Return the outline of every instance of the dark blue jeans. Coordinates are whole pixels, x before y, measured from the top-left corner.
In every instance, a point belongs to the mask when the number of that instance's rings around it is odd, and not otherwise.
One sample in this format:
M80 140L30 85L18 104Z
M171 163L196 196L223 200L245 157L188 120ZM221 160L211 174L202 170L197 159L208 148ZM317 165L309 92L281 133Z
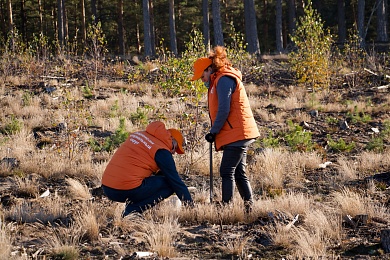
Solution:
M220 175L222 179L222 201L226 203L230 202L233 198L234 184L235 183L240 194L246 205L252 205L253 201L253 197L252 190L249 180L246 174L246 167L247 147L243 146L225 146L223 152L222 160L220 167Z
M119 190L107 187L103 185L102 187L107 197L111 200L118 202L123 202L127 203L123 216L125 216L133 212L137 212L141 213L146 210L154 206L164 199L165 199L172 195L174 191L169 184L164 176L156 175L144 179L142 183L139 187L133 189L127 190Z

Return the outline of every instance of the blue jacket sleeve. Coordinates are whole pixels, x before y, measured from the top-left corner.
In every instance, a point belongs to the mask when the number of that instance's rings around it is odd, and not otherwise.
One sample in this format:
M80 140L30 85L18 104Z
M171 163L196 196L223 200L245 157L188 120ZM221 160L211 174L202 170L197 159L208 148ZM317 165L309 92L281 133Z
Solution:
M210 133L216 134L219 133L226 121L230 112L230 108L231 96L235 90L236 86L236 81L232 78L228 76L224 76L219 79L216 89L217 87L218 103L218 111L216 117L216 118L211 129L210 128Z
M159 168L161 173L165 176L168 182L180 200L185 203L192 203L192 199L187 187L182 180L179 175L177 171L175 163L172 155L169 150L161 149L156 152L155 156L155 160Z

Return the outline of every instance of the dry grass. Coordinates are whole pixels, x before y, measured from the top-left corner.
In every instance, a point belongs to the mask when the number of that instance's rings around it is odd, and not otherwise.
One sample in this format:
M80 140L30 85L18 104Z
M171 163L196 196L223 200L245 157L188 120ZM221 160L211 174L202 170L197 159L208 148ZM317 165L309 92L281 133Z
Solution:
M6 260L10 259L12 250L12 239L10 230L12 227L12 223L9 224L5 224L2 219L0 222L0 259L2 260Z
M355 161L351 161L344 157L345 156L340 156L337 160L338 167L339 171L339 179L342 181L346 181L356 179L358 174L357 169L357 162Z
M290 181L295 185L300 185L304 177L303 175L306 170L316 169L321 162L321 156L314 152L309 153L295 152L290 152L283 149L266 149L256 157L256 162L251 168L251 172L253 172L254 188L269 189L281 189L285 187L286 181Z
M336 213L329 211L329 212L319 208L320 209L312 209L305 214L304 224L307 229L312 230L316 230L316 233L328 239L333 243L336 244L340 241L342 237L341 216Z
M268 226L266 228L266 232L268 235L273 244L287 248L291 247L292 241L292 235L291 230L286 229L285 225L278 222L274 224L276 225Z
M226 254L240 257L241 258L245 259L248 257L250 257L245 250L246 247L249 239L250 238L246 237L237 236L229 239L227 239L226 244L222 249Z
M178 233L180 225L177 218L166 216L157 220L152 217L151 219L147 219L143 220L135 216L133 218L130 214L131 221L133 221L135 225L135 230L137 231L134 235L142 238L147 244L151 252L155 252L161 257L172 257L176 256L176 250L174 246L174 243Z
M364 197L360 194L353 191L347 188L345 188L340 191L336 192L334 192L332 196L333 200L338 206L343 216L349 215L353 217L360 214L367 214L368 212L368 199Z
M376 170L377 169L389 169L390 167L390 152L388 151L383 152L385 153L379 153L364 151L359 155L357 159L357 163L359 171L369 173Z
M79 250L77 246L79 244L81 231L77 225L72 225L68 228L64 227L52 227L48 228L50 234L44 239L47 245L50 249L51 255L55 258L74 260L79 259Z
M33 201L28 202L26 201L21 201L14 205L8 210L4 212L6 217L15 221L19 223L35 223L33 222L50 223L56 219L60 219L66 216L65 210L63 204L63 199L55 194L47 197L42 198L38 198Z
M71 198L76 199L84 200L88 200L91 199L92 195L91 195L87 186L79 181L71 178L69 178L65 180L69 186L68 185L68 189L70 193Z
M327 246L329 243L328 239L315 229L310 231L302 228L298 228L294 230L292 237L294 243L291 243L290 246L292 248L294 257L298 259L307 259L305 258L314 259L318 259L327 258L329 253L327 251Z
M24 178L17 177L15 178L18 189L17 193L21 196L24 196L33 197L37 196L39 191L38 186L38 181L34 179Z
M284 166L287 160L285 154L282 150L278 149L267 149L257 157L257 160L254 167L253 165L252 171L256 173L254 176L256 182L260 182L261 187L262 186L276 188L282 188L284 183L285 174L285 170Z
M94 242L99 240L99 229L100 227L98 219L98 213L96 209L96 205L88 202L84 204L83 205L81 209L77 214L75 218L76 224L82 235L82 238L86 239L89 241ZM103 215L99 215L99 218L105 216Z

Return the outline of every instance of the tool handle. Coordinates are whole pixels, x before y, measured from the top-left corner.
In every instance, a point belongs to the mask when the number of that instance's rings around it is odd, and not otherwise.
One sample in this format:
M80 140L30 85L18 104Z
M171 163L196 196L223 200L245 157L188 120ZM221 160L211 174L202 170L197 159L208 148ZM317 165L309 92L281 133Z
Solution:
M213 146L211 142L209 145L210 149L209 147L210 161L210 203L212 203L213 197L213 156L212 154Z

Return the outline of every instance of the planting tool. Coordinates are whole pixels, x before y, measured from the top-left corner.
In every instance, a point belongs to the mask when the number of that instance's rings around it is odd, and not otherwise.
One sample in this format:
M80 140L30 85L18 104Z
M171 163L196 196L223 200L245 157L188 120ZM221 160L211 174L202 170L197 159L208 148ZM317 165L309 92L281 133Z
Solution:
M212 203L213 197L213 163L212 148L213 150L212 145L212 144L210 141L209 147L210 163L210 203Z

